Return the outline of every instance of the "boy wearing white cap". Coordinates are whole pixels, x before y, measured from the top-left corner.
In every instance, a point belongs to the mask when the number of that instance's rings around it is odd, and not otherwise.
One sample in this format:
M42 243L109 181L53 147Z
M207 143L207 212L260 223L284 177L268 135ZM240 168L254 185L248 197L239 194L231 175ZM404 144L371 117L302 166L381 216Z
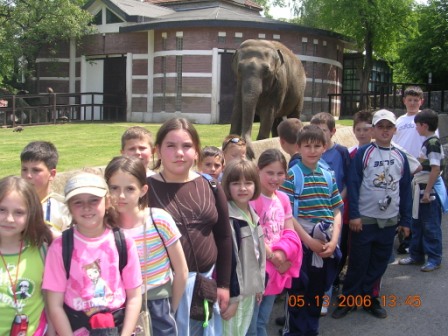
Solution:
M376 141L359 148L351 164L347 182L349 205L349 224L351 232L351 247L348 269L338 307L331 316L335 318L342 318L349 312L360 306L378 318L387 318L387 313L378 298L373 296L373 287L376 281L384 275L392 252L392 248L399 217L401 226L410 227L412 207L411 186L411 178L408 161L406 155L391 144L392 137L396 129L395 125L396 121L395 114L385 109L377 111L373 116L372 131Z

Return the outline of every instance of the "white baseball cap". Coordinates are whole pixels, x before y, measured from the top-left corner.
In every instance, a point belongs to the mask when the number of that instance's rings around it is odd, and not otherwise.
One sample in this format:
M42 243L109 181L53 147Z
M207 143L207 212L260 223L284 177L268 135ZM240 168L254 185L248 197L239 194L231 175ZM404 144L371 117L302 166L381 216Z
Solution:
M73 196L81 194L90 194L99 197L103 197L107 194L108 188L106 183L103 177L90 173L79 173L70 178L67 182L64 189L65 197L65 202L68 202Z
M372 123L375 126L379 121L383 120L387 120L394 124L395 126L396 122L396 117L394 113L390 111L385 109L381 109L374 113Z

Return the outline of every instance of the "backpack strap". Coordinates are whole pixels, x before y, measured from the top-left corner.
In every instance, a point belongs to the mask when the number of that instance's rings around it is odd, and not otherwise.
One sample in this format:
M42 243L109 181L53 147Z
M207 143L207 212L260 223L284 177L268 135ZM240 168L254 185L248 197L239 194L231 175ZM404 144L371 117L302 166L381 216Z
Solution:
M201 176L207 180L215 196L218 191L218 188L217 181L210 176L209 174L203 173L199 173Z
M290 168L292 170L294 178L294 192L293 217L298 218L299 196L302 194L304 185L304 176L302 171L298 165L299 164L296 164Z
M62 232L62 252L63 262L66 273L66 277L68 280L70 273L71 263L74 245L74 231L73 227ZM127 252L127 247L123 231L118 228L113 229L114 238L119 257L119 270L121 275L124 268L127 264L128 255Z
M294 193L293 216L298 219L299 196L302 194L304 186L304 176L302 171L297 164L289 168L292 170L294 178ZM322 171L325 179L327 183L329 190L329 196L331 197L333 189L333 177L331 173L325 166L326 162L324 165L320 160L318 164Z
M73 227L70 228L62 232L62 252L63 262L66 273L66 278L69 279L70 270L71 266L71 262L74 244L74 236Z
M127 252L127 247L125 237L123 231L119 228L113 228L114 238L115 238L115 242L119 256L119 267L120 275L121 275L124 268L127 264L128 255Z

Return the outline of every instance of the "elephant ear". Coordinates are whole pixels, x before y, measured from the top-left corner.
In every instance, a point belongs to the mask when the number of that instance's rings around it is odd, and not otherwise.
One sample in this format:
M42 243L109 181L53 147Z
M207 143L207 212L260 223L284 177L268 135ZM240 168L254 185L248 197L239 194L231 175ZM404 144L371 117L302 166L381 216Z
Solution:
M280 66L284 64L284 57L280 49L277 49L277 53L279 57L280 61Z
M284 64L284 57L281 51L282 50L276 49L278 58L275 59L275 69L273 81L271 88L273 91L279 90L279 82L280 70L281 68Z

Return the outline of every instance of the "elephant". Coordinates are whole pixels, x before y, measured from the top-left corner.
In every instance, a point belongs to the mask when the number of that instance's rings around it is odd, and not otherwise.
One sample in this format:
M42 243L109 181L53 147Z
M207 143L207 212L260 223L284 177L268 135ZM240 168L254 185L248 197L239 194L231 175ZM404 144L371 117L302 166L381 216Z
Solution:
M260 117L260 127L257 140L268 138L272 129L273 136L277 135L276 128L282 117L292 117L299 118L303 108L304 96L306 81L306 76L304 68L300 60L293 52L280 42L273 41L249 39L241 43L233 58L232 67L236 77L237 83L231 120L231 126L230 133L242 136L247 144L247 157L253 159L254 155L251 145L251 134L255 113Z

